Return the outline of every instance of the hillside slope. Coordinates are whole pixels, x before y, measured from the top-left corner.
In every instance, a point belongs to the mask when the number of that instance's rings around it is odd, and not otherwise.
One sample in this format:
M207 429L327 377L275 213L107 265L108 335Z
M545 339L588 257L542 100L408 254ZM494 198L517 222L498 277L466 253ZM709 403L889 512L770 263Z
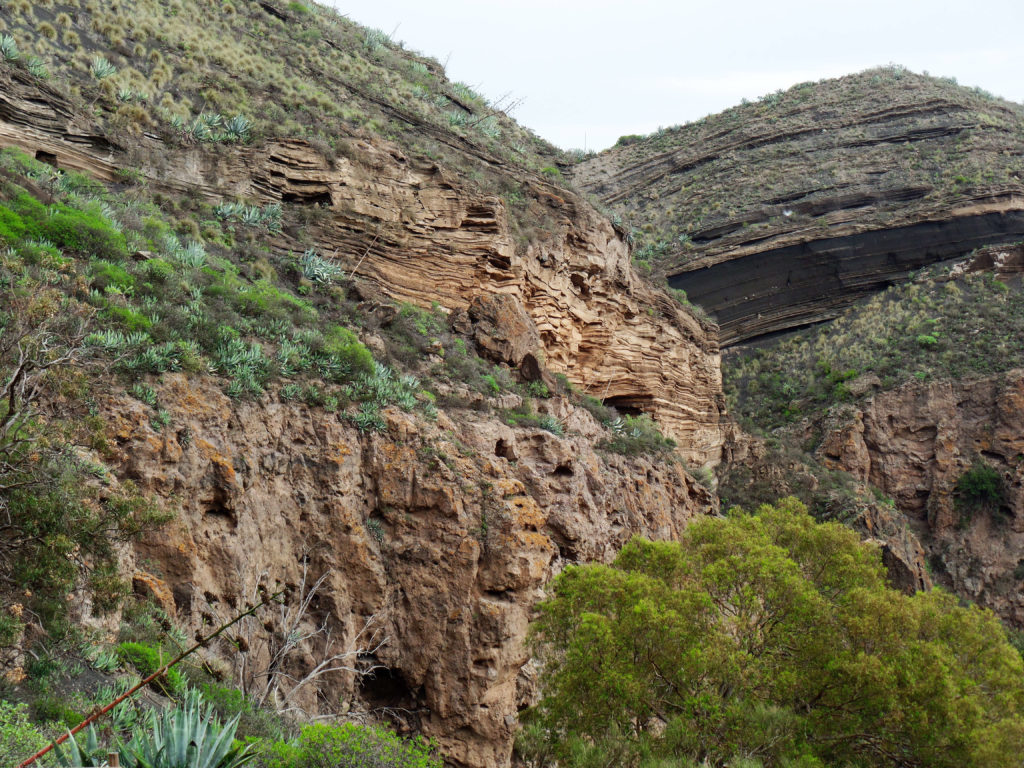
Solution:
M465 88L448 82L437 65L321 7L290 3L139 2L4 4L0 48L0 240L0 336L27 319L41 338L62 314L86 324L66 340L77 366L47 380L36 403L51 469L17 505L17 525L29 530L42 499L55 489L84 494L84 507L105 510L124 488L175 518L160 530L135 531L103 550L111 608L133 587L191 636L229 617L263 587L286 585L293 602L306 573L331 585L307 616L307 630L322 626L284 667L297 680L334 648L357 648L369 620L389 641L360 662L381 668L377 678L326 674L283 703L313 715L393 716L398 726L434 737L453 766L508 766L520 710L535 691L525 641L529 613L548 579L568 563L609 559L632 534L673 539L690 517L717 509L717 500L687 469L717 464L727 437L716 330L631 269L628 243L584 200L559 182L561 155ZM107 638L117 633L120 618L88 588L99 560L78 558L79 581L44 587L35 562L16 567L0 546L3 615L20 615L0 653L9 680L22 681L38 646L69 617ZM204 660L211 667L257 668L286 629L283 610L255 626L248 651L226 642ZM44 598L54 620L39 619Z
M575 167L574 180L618 214L624 228L633 230L638 256L718 319L724 345L831 318L851 303L904 278L923 265L962 255L985 244L1012 242L1024 236L1024 107L948 81L920 75L892 66L832 80L803 84L684 126L668 129L646 137L624 137L620 144Z

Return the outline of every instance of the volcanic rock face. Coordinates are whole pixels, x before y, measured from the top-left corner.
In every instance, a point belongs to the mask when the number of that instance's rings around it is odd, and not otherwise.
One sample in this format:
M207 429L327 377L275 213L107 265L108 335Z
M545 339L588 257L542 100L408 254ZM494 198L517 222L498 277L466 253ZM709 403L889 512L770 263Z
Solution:
M349 275L371 281L392 299L428 306L435 302L450 310L467 310L476 297L505 293L521 306L536 328L545 365L589 394L610 403L651 414L680 445L681 454L692 464L712 465L719 460L725 433L717 335L668 297L637 278L630 265L628 248L609 224L585 204L531 177L518 180L536 208L551 219L553 232L517 251L502 198L475 192L453 174L436 165L416 161L388 143L353 142L332 169L312 146L297 140L269 141L263 146L212 155L198 150L174 150L153 137L144 137L130 151L154 187L220 200L237 197L310 205L319 252L336 256ZM0 73L0 144L46 154L58 166L84 171L104 180L114 180L127 155L107 142L99 152L86 122L58 95L8 73ZM299 247L286 231L274 244L283 250Z
M531 609L547 581L568 562L610 559L633 534L660 539L676 537L688 519L715 507L710 493L687 476L678 464L597 456L591 445L602 430L589 414L555 397L544 406L566 423L571 437L562 438L540 429L512 429L478 412L442 413L435 424L418 421L398 411L388 411L388 436L363 436L341 418L296 404L232 402L214 380L171 374L157 389L174 427L154 433L145 406L127 397L106 399L102 408L119 447L119 474L134 480L143 490L181 503L178 520L136 548L137 580L152 584L145 569L159 568L158 592L174 595L168 610L196 630L218 624L256 595L258 586L299 585L303 563L313 575L329 574L302 629L327 621L337 649L355 649L368 640L358 632L369 622L387 642L370 659L385 668L360 683L349 674L330 675L290 702L316 713L318 693L360 711L389 709L439 742L445 755L457 766L508 766L518 710L528 704L534 690L525 639ZM285 672L301 680L325 654L321 644L290 657ZM268 660L254 649L246 659L250 669L261 669ZM240 663L243 656L227 643L215 651ZM266 631L282 631L273 618Z
M1024 555L1024 385L1024 371L1016 370L1003 375L967 382L912 383L893 391L881 393L857 408L826 435L818 454L828 463L848 471L884 490L910 519L922 543L929 550L937 581L968 599L988 607L1018 627L1024 626L1024 593L1021 589ZM998 471L1005 487L1001 502L972 506L969 499L957 498L956 483L976 461L982 461Z
M137 591L153 597L197 633L233 614L265 585L300 586L303 571L328 578L304 625L309 630L326 621L339 650L359 647L368 620L388 641L368 660L385 668L360 684L351 674L331 674L289 702L315 713L322 695L358 710L406 713L408 725L436 738L453 765L483 767L509 765L517 712L533 695L525 638L531 609L549 578L566 563L610 559L631 535L672 539L691 516L716 509L717 500L677 463L598 455L593 447L606 432L589 414L556 397L541 406L565 427L565 439L539 429L513 429L478 411L441 412L436 424L388 411L388 436L363 436L336 415L265 399L249 403L229 401L214 380L173 374L153 383L174 427L155 433L137 401L109 395L102 409L119 447L118 474L183 510L174 523L125 556ZM716 464L726 435L716 332L634 275L626 246L608 223L577 199L530 176L516 180L551 226L545 236L517 249L503 200L473 188L454 174L384 142L352 142L333 164L303 141L283 140L217 151L166 146L152 135L125 141L126 148L104 140L59 94L13 71L0 73L0 145L19 147L56 165L114 182L125 165L137 166L153 189L219 201L238 197L308 206L309 233L321 254L336 257L362 293L451 310L491 358L560 374L595 398L652 414L693 464ZM327 651L315 646L287 661L287 674L301 680ZM301 250L297 233L286 228L271 244L281 250ZM254 629L262 644L284 630L280 619ZM249 643L249 669L266 664L265 646ZM235 646L222 646L221 656L235 656Z
M890 68L815 84L807 83L748 105L612 149L579 165L575 172L579 184L615 209L649 247L654 267L720 321L724 345L830 318L859 298L899 280L920 266L963 254L984 244L1012 242L1024 236L1024 114L1021 107L946 82Z

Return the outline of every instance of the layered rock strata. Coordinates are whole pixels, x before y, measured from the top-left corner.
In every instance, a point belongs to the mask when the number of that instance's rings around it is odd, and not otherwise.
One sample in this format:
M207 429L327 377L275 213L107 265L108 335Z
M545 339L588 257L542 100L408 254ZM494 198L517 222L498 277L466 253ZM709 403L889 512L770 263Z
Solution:
M961 255L985 244L1014 242L1024 236L1024 107L955 84L890 67L832 80L804 84L687 125L626 141L574 168L576 180L614 210L643 243L658 246L647 253L657 271L715 316L722 326L722 344L736 343L830 318L865 295L903 279L921 266Z
M274 585L289 586L287 610L293 610L304 572L326 580L301 627L330 629L334 644L305 646L287 660L283 673L301 680L330 652L364 647L367 621L388 642L354 660L379 669L360 681L349 672L327 675L286 702L309 712L344 710L392 717L436 739L452 765L479 768L509 765L517 713L534 691L525 639L530 613L545 584L565 563L610 559L631 535L673 538L692 515L715 510L717 501L674 460L630 460L594 452L605 431L588 413L554 397L542 406L565 427L565 438L537 429L513 429L478 411L442 412L436 424L389 411L387 435L363 436L337 415L274 401L234 402L210 379L173 374L152 383L173 425L155 433L144 407L133 399L108 395L102 409L117 444L116 473L182 510L176 521L125 556L137 590L158 600L183 625L201 634ZM410 157L385 141L350 141L341 157L329 160L302 140L269 140L255 147L168 147L154 135L110 141L60 94L17 71L0 72L0 145L18 147L54 165L116 184L129 165L156 191L218 201L239 198L307 207L305 232L288 225L270 244L284 252L312 239L321 255L338 260L359 294L446 308L486 354L538 378L561 372L579 389L608 403L653 415L692 464L715 465L726 434L716 332L634 274L625 243L607 222L572 195L527 174L509 176L547 230L518 247L505 202L432 162ZM267 666L268 649L287 629L283 615L269 616L215 651L252 670Z
M543 363L592 396L625 409L651 414L676 441L688 463L711 466L719 460L725 431L716 331L637 277L630 264L628 248L608 222L571 194L527 175L511 176L530 200L531 213L548 221L550 230L517 249L504 199L475 189L457 175L433 163L410 157L386 142L352 141L343 155L330 163L304 141L268 140L265 144L214 153L169 147L147 135L125 150L97 137L96 129L60 96L17 72L4 72L0 100L0 145L19 147L60 167L83 171L103 180L114 181L130 155L155 188L219 201L238 197L311 206L314 238L321 253L337 259L350 277L371 281L394 300L455 310L467 309L479 295L506 294L521 305L537 329ZM274 243L282 251L300 247L287 230Z

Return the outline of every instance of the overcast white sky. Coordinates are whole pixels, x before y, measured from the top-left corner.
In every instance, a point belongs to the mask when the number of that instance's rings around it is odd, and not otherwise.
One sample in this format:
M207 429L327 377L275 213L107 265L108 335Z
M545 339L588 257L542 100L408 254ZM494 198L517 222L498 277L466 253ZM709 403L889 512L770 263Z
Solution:
M522 102L512 115L544 138L564 148L604 149L625 133L650 133L659 127L684 123L802 81L833 77L892 62L935 75L956 77L961 84L981 87L1013 101L1024 102L1024 0L845 0L764 0L731 2L720 0L634 0L625 3L600 0L327 0L354 21L385 31L412 48L447 63L447 74L493 99L508 93Z

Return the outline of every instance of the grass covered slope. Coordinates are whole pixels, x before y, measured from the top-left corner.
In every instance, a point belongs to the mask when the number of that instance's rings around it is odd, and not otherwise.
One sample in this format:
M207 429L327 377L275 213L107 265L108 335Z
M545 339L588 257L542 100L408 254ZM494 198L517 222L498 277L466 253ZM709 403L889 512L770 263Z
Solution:
M116 144L131 148L133 138L147 132L181 144L259 141L261 137L298 137L314 143L328 160L344 149L346 139L376 136L394 141L412 155L430 158L464 172L484 186L499 192L503 167L556 176L562 153L504 114L506 103L490 103L465 84L448 81L438 61L407 50L378 30L365 28L323 5L297 2L222 2L210 0L137 0L46 2L17 1L0 7L0 54L7 64L21 67L63 91L102 122L103 134Z
M896 387L910 380L961 379L996 373L1024 366L1024 353L1019 342L1024 330L1024 290L1019 277L1001 280L990 273L978 273L955 279L927 279L894 287L850 309L835 321L799 331L791 335L750 348L738 348L723 357L723 384L731 411L752 428L765 431L825 412L831 405Z
M649 136L623 136L616 146L576 166L573 178L621 217L622 225L634 233L640 257L661 273L669 274L703 265L725 250L771 241L809 240L839 234L846 223L865 229L892 227L920 219L926 211L949 207L956 202L1020 191L1024 168L1024 107L979 90L958 86L954 80L915 74L901 67L890 66L836 79L804 83L688 124L665 129Z

